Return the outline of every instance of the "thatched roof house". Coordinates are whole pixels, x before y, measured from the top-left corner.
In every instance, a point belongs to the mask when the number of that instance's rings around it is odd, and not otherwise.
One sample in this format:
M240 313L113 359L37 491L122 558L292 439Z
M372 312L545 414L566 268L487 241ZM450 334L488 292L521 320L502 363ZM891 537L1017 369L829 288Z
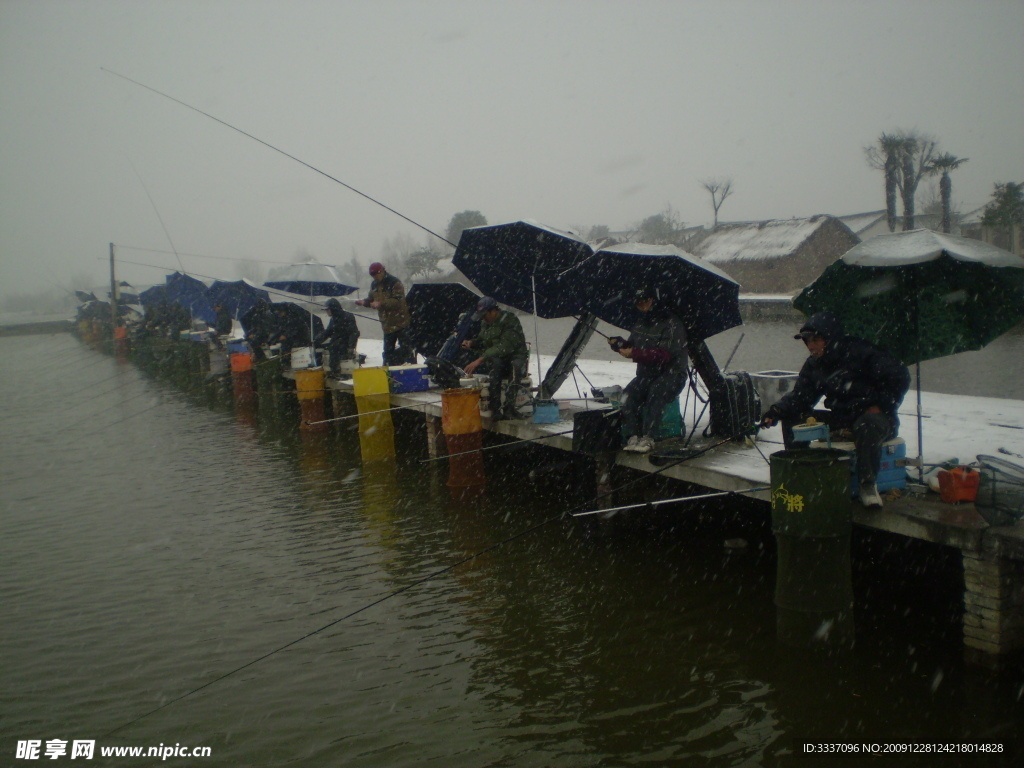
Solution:
M721 268L741 284L741 290L746 293L795 293L819 276L826 267L859 242L860 238L835 216L817 215L809 218L769 221L731 225L724 224L715 229L699 233L685 243L685 250Z

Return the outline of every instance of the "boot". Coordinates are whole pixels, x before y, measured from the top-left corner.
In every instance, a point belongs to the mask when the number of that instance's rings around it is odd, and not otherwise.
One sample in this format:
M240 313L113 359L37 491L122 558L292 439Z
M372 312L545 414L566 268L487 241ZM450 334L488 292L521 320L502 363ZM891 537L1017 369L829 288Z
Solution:
M861 482L859 488L859 498L862 505L867 508L877 509L883 506L881 497L879 495L875 481L868 481L866 482Z

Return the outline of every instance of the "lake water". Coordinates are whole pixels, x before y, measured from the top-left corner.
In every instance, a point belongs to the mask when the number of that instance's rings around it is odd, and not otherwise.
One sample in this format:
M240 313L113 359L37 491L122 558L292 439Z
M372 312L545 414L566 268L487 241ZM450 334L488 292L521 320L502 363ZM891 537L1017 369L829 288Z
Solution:
M588 523L561 517L566 510L585 508L595 491L587 464L544 449L496 450L486 454L487 487L479 499L460 499L448 488L445 462L423 464L425 441L408 419L399 422L398 459L364 463L351 425L316 439L301 434L291 421L231 413L58 335L0 338L0 648L0 764L34 764L14 759L18 740L96 740L95 765L152 765L158 760L100 759L100 746L209 746L213 755L200 761L171 757L165 764L216 766L705 766L823 764L794 754L802 740L845 742L1000 741L1019 763L1024 733L1024 673L1014 668L997 675L961 664L959 563L953 553L891 537L859 535L854 540L857 641L853 651L828 656L776 644L773 594L776 555L763 510L757 505L695 506ZM899 766L953 764L934 758L901 758ZM739 537L747 547L724 546ZM980 757L972 765L1000 764Z

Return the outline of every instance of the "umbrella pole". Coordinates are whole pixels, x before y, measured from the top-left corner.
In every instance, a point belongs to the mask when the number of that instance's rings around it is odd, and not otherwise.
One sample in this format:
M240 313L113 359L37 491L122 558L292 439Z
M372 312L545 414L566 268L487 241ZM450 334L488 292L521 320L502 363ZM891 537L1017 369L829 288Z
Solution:
M535 275L531 275L532 290L535 338L535 347L538 370L538 385L542 380L541 361L539 345L539 335L537 309L537 305L535 281Z
M923 483L923 441L922 428L923 420L922 415L921 392L921 376L920 361L915 363L916 373L917 422L918 456L918 479L919 483Z

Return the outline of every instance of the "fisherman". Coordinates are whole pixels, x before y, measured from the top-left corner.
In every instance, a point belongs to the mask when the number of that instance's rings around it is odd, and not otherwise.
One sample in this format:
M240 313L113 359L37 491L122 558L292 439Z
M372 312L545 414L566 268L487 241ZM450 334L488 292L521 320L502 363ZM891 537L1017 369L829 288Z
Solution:
M274 304L272 341L280 344L282 357L289 355L295 347L310 347L311 339L310 325L306 322L296 313L289 312L289 305L284 303Z
M768 409L762 417L761 427L770 427L781 421L783 441L787 449L807 447L809 443L794 441L793 427L811 414L834 430L852 430L855 447L860 501L865 507L876 508L883 506L876 482L880 466L882 443L897 436L899 423L897 410L910 386L910 375L906 366L883 350L860 338L844 335L842 322L832 313L823 312L811 315L794 338L803 341L809 353L792 391ZM823 395L826 410L812 410Z
M369 266L369 273L374 281L367 299L355 301L356 305L377 309L383 332L383 362L385 366L416 363L416 353L408 337L408 331L411 321L411 317L402 282L387 272L383 264L376 262Z
M266 360L266 355L263 349L264 345L270 343L274 324L273 314L270 308L270 303L264 299L258 299L252 310L245 314L245 339L252 350L254 361L259 362Z
M475 338L462 341L462 347L467 350L480 350L480 355L465 367L465 372L471 375L482 365L486 366L489 378L489 402L493 420L511 420L519 417L515 406L521 380L525 374L529 354L522 325L514 313L500 309L495 298L485 296L478 301L473 319L481 322L479 335ZM501 409L502 382L505 378L509 380L504 407Z
M638 453L648 453L654 448L657 431L661 424L666 407L678 398L687 380L688 359L686 330L681 321L671 312L658 306L656 289L642 288L635 293L635 306L641 314L639 322L632 329L628 340L617 336L609 338L609 345L622 356L637 363L636 377L625 387L621 411L623 431L628 438L623 450Z
M314 340L314 346L320 346L328 341L327 349L329 356L329 375L336 376L340 373L341 360L352 360L356 358L356 347L360 334L353 314L345 310L336 298L330 298L325 305L331 319L326 329L319 333Z
M222 303L218 302L213 306L216 314L214 329L217 336L228 336L232 333L233 327L233 319L229 309Z

